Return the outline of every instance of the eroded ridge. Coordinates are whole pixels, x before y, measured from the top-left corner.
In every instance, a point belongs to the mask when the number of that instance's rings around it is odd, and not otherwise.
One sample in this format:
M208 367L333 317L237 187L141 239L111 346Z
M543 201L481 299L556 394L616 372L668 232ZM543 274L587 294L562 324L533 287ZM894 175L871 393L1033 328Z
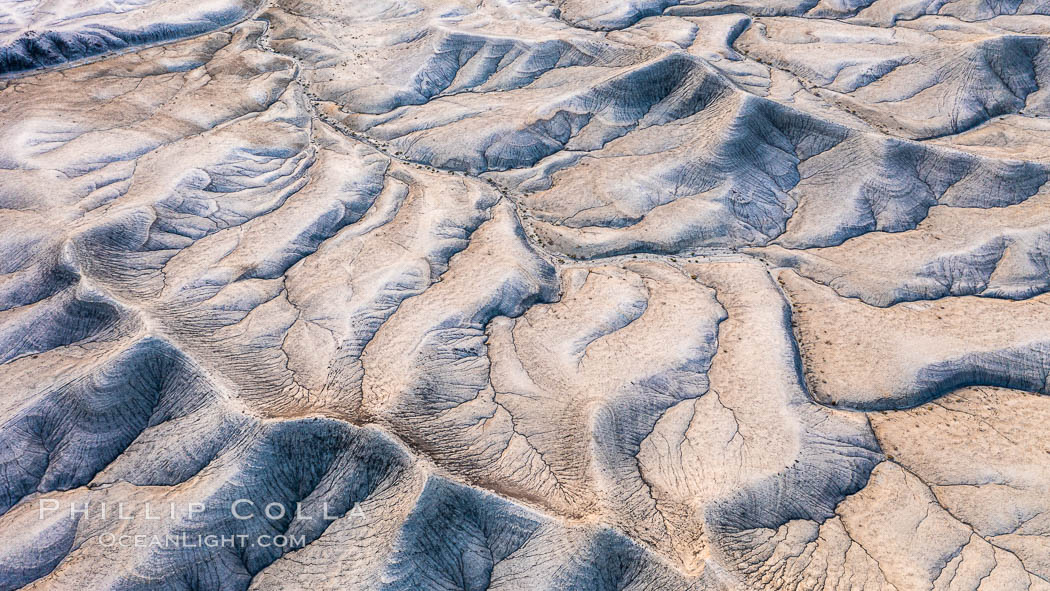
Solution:
M435 0L150 2L17 2L0 8L0 529L0 589L341 590L1050 591L1050 452L1048 427L1050 243L1049 5L1041 1L805 2Z

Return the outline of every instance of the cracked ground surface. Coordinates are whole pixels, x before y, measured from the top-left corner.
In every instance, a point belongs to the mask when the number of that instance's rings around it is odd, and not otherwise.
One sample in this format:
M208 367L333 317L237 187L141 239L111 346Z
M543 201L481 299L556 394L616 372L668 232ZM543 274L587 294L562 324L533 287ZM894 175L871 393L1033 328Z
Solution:
M0 589L229 591L250 589L695 591L1049 591L1050 568L1050 2L1039 0L373 0L23 1L0 3L0 529ZM201 535L244 536L238 544L153 543ZM229 508L240 500L281 515L240 519ZM291 546L258 543L278 535L301 540Z

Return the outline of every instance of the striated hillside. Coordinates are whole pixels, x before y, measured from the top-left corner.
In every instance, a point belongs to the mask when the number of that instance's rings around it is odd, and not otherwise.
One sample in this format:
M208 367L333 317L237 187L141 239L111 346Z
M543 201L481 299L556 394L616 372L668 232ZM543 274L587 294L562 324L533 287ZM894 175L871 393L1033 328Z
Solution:
M206 0L21 0L0 3L0 531L0 590L763 591L1050 591L1050 0Z

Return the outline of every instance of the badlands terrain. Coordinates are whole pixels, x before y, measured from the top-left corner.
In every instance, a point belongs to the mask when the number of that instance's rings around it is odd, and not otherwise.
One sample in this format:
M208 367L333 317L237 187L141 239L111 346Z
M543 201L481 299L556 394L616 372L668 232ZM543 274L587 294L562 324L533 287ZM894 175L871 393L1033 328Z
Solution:
M1049 591L1050 567L1050 0L2 0L0 15L0 589L54 590L707 591Z

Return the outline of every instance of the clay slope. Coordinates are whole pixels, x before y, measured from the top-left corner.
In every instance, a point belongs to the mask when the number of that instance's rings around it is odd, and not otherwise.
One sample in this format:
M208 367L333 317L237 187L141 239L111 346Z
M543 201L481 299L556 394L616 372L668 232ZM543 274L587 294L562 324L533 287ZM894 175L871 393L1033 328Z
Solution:
M0 530L0 589L222 590L271 589L493 590L1036 591L1050 589L1050 339L1050 172L1048 110L1050 7L1043 2L805 2L276 0L268 2L23 2L0 8Z

